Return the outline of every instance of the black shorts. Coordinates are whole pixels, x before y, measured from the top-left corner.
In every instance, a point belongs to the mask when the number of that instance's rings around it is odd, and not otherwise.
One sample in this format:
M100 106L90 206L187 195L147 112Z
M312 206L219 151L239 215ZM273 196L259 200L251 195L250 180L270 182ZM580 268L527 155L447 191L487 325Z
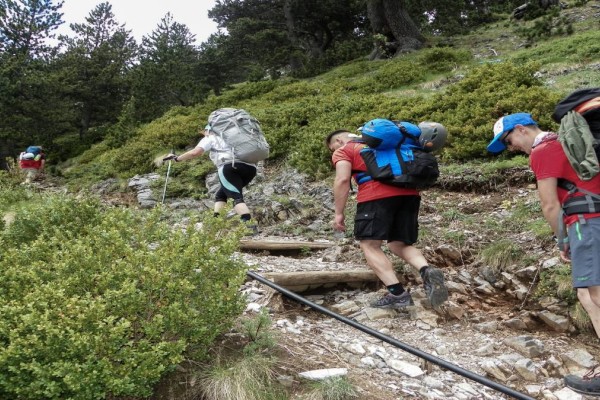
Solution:
M250 183L257 174L257 170L255 166L240 162L236 162L235 166L230 163L225 164L218 168L218 175L221 186L215 196L215 201L220 202L226 202L228 198L234 199L234 204L238 204L244 202L242 191L242 189Z
M414 244L418 238L418 216L421 197L417 195L406 195L385 198L361 203L358 202L354 228L354 235L357 240L375 240L400 241L408 245Z

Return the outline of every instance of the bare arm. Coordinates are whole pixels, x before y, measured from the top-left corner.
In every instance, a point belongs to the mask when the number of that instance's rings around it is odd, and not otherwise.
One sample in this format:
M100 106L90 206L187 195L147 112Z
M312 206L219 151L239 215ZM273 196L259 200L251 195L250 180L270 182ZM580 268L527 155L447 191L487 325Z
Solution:
M177 161L183 161L198 157L204 154L204 149L200 147L196 147L178 156L177 157Z
M334 229L341 231L345 231L344 212L350 190L351 170L351 162L342 160L336 163L336 174L333 189L335 214L334 225Z
M558 197L557 190L557 178L547 178L538 181L538 191L541 203L542 211L545 218L551 227L555 235L558 233L558 217L560 213L561 207Z

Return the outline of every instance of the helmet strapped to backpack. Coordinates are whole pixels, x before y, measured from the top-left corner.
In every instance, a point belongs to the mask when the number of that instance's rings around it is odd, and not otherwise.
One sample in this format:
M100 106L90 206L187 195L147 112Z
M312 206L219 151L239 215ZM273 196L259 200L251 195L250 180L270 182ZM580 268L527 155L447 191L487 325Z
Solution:
M420 145L423 149L423 151L432 152L441 149L445 144L447 139L448 133L446 129L442 124L435 122L430 122L421 122L418 126L421 132L421 133L418 139Z

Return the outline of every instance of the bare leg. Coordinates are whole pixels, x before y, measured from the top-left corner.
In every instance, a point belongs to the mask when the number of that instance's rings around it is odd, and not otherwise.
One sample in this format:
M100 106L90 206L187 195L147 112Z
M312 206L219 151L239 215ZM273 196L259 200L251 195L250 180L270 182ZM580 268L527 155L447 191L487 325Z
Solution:
M234 208L235 212L240 216L244 214L250 214L250 210L249 209L245 203L240 203L234 206Z
M587 288L577 288L577 295L580 302L588 314L590 318L596 334L600 339L600 307L597 305L600 304L600 286L594 286Z
M392 242L388 242L388 247L392 252L394 254L401 258L405 261L413 268L413 272L415 276L419 277L419 270L424 266L428 265L427 261L419 249L412 245L406 245L405 243L398 241L394 241Z
M390 261L381 248L382 242L381 240L360 240L360 246L365 256L367 263L381 281L387 286L393 285L399 283L399 281L393 268L392 262Z
M428 265L427 261L419 249L414 246L398 241L388 242L388 246L393 253L403 259L411 266L416 277L421 277L423 281L425 291L432 307L437 307L448 299L448 291L445 285L443 273L438 268L428 267L421 276L420 269Z
M226 203L227 202L220 201L216 201L214 205L214 212L217 213L218 213L225 207Z

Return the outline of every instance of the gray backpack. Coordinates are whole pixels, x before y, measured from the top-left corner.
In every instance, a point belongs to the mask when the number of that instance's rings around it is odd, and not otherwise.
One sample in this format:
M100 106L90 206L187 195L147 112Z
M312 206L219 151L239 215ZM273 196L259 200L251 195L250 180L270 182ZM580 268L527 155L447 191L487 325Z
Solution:
M264 134L257 119L253 117L246 111L242 109L228 108L222 108L214 111L209 115L208 120L212 132L222 138L233 150L233 163L237 160L248 163L255 164L265 159L269 156L269 146L264 136Z

